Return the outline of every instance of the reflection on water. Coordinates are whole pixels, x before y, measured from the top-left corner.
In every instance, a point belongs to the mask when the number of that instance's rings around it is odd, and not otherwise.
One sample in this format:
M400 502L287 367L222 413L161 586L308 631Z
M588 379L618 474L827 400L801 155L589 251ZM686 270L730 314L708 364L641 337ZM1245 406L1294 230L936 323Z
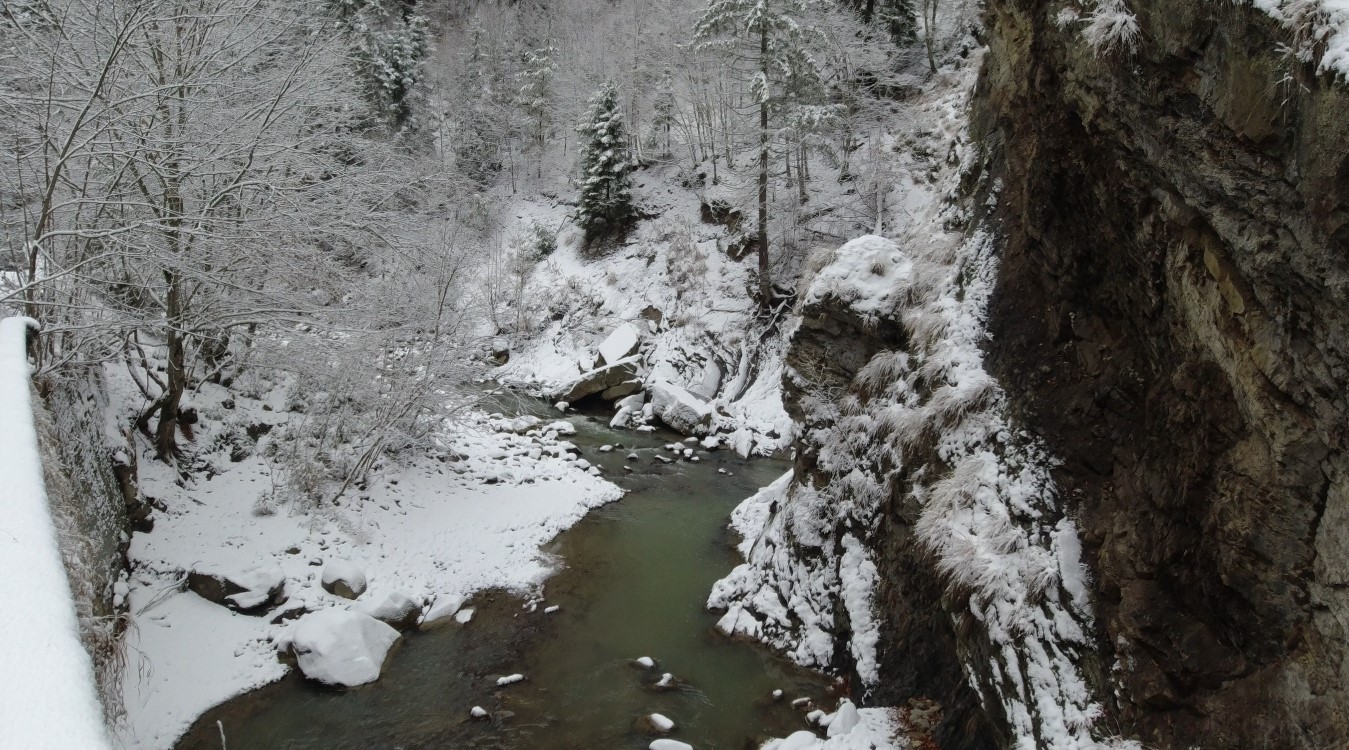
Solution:
M727 452L699 453L702 462L663 464L653 459L674 436L616 432L577 416L578 437L569 438L629 492L623 500L597 510L554 542L550 549L567 567L547 583L544 602L533 606L497 591L476 598L477 614L466 627L454 623L405 638L377 684L345 692L316 687L295 675L210 711L179 744L180 750L220 749L219 719L231 750L475 748L582 750L592 748L645 748L651 740L633 724L640 716L657 711L677 722L673 736L698 748L742 749L769 735L781 736L804 726L788 700L798 696L823 697L827 682L745 643L731 643L711 630L717 616L703 609L711 584L738 562L724 523L735 504L786 470L786 463L766 460L744 461ZM527 675L525 682L499 689L495 677L516 672ZM492 713L491 722L468 721L468 711L479 704ZM657 659L657 668L644 671L631 663L640 655ZM654 686L664 671L676 677L672 690ZM596 447L605 442L626 444L624 448L601 454ZM771 701L773 689L785 690L783 701ZM543 606L557 604L560 610L545 614ZM624 462L634 449L641 458Z

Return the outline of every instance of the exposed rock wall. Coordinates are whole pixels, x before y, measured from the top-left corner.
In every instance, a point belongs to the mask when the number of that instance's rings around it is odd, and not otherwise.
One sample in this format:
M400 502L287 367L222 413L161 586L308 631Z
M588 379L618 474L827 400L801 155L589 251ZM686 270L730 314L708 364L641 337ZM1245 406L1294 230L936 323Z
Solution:
M1002 185L999 226L1006 238L998 287L990 312L990 363L1024 420L1063 462L1054 476L1083 532L1085 555L1094 573L1098 637L1106 663L1116 662L1117 702L1112 712L1122 732L1157 747L1324 748L1349 746L1349 389L1349 85L1322 77L1278 51L1285 32L1259 10L1205 0L1129 0L1142 32L1136 52L1099 57L1082 39L1080 25L1055 23L1063 4L1038 0L987 0L988 55L975 101L976 132Z

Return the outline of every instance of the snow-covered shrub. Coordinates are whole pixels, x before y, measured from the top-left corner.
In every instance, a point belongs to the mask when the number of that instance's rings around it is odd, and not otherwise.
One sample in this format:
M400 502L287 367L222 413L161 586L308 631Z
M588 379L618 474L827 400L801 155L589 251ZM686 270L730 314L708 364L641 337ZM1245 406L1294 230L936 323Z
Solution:
M1094 6L1084 21L1083 34L1087 42L1101 55L1116 52L1132 53L1136 51L1140 34L1136 16L1129 9L1123 0L1094 0Z
M1292 33L1292 42L1286 49L1293 58L1302 64L1315 65L1319 73L1339 77L1349 78L1349 4L1339 0L1251 0L1254 6L1273 17Z

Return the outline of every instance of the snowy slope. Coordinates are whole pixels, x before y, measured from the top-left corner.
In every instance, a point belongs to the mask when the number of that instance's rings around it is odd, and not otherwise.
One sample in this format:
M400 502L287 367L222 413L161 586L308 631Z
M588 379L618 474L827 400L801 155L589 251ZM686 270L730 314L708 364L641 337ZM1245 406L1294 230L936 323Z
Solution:
M554 398L561 396L583 373L596 367L600 346L613 331L630 324L641 334L642 379L648 383L667 382L708 399L716 413L714 431L724 434L728 443L744 454L772 452L788 445L792 426L782 406L780 384L782 341L776 333L763 336L764 325L756 322L757 307L749 294L754 266L751 259L736 260L728 254L729 232L724 226L699 221L702 200L696 191L678 186L678 170L666 165L638 172L635 192L644 210L659 217L639 223L623 245L594 255L582 251L574 228L562 231L558 249L532 270L523 300L526 319L546 321L540 328L515 333L511 361L492 375L507 385ZM565 224L567 208L538 200L519 199L513 211L519 221L554 226Z
M27 318L0 319L0 480L3 484L4 521L0 523L0 643L0 746L19 748L63 750L74 748L93 750L108 747L101 706L95 693L92 663L80 640L75 609L47 503L30 398L30 374L26 351Z

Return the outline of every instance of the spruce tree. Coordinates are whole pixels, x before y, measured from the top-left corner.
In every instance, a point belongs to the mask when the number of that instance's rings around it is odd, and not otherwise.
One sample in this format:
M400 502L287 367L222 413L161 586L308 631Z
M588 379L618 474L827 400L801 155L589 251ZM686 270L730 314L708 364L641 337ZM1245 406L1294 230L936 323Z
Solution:
M576 129L585 141L581 156L581 189L578 204L578 220L585 232L587 243L625 227L636 215L631 194L631 167L617 89L611 82L605 84L591 100L588 121Z

